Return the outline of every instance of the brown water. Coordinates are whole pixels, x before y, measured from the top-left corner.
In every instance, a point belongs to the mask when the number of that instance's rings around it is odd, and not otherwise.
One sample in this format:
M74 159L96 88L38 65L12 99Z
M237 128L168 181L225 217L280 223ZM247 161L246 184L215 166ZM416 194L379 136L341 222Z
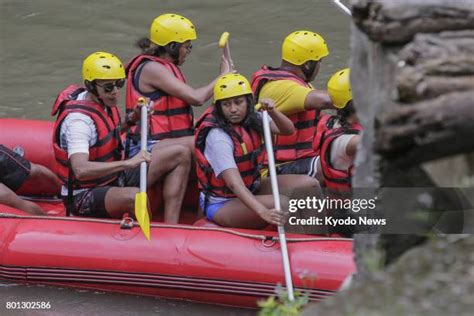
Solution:
M329 76L337 70L348 66L350 21L328 0L300 0L296 1L278 0L266 0L254 1L232 0L147 1L143 0L128 1L124 0L95 1L90 0L0 0L0 117L54 120L50 115L51 106L58 92L71 83L80 83L82 60L90 53L100 50L112 52L117 55L125 62L139 51L132 45L139 37L147 35L149 26L153 18L163 13L172 12L184 15L193 21L198 30L198 39L193 45L193 50L183 68L189 83L194 87L205 85L217 76L220 52L216 44L223 31L230 31L230 43L232 58L239 71L248 77L263 64L278 66L280 61L280 49L283 38L293 30L306 29L321 33L328 43L330 54L323 62L320 74L314 83L318 87L324 87ZM205 305L113 294L99 294L89 291L61 290L45 287L28 287L12 284L0 284L0 301L38 299L51 301L53 307L47 315L113 314L118 315L146 314L151 313L177 315L189 314L198 315L249 315L248 311ZM5 315L4 304L0 309L0 315ZM42 311L33 315L46 315Z
M65 0L1 0L0 27L0 61L1 65L0 80L0 117L32 118L52 120L50 110L58 92L68 84L81 82L82 60L89 54L98 50L113 52L125 62L139 51L134 46L135 39L147 35L149 26L154 17L164 12L176 12L190 18L197 27L198 39L193 46L193 51L184 65L183 70L190 84L195 87L207 84L218 74L219 51L217 42L223 31L230 31L231 54L238 70L248 77L262 64L279 65L281 41L289 32L299 29L314 30L324 36L329 45L330 55L324 60L320 75L314 84L322 87L333 72L347 66L349 54L349 19L337 10L330 0L307 1L267 0L253 1L231 0L149 1L141 0L129 1L121 0L99 1L85 0L81 1Z
M194 303L177 300L167 300L158 298L105 292L38 285L21 285L10 283L4 283L0 282L0 315L71 315L75 316L82 315L112 315L117 316L140 315L165 315L169 316L190 314L194 315L217 316L221 315L234 316L255 315L256 311L248 309L240 309L222 306ZM48 304L49 308L31 310L7 309L7 302L15 302L20 304L24 302L36 302Z

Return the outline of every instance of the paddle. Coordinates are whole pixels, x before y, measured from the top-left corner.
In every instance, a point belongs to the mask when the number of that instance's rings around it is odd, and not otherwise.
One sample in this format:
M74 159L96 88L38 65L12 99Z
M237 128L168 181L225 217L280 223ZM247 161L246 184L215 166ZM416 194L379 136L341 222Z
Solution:
M270 176L275 208L281 210L278 185L276 176L276 172L273 151L272 141L268 117L268 113L263 110L263 122L265 142L268 155ZM294 301L293 283L292 282L291 271L287 246L286 241L285 231L283 226L278 226L278 230L280 242L285 278L285 282L287 287L289 300ZM224 49L224 55L229 61L232 69L235 69L233 62L230 56L230 50L228 42L229 34L228 32L224 32L221 36L219 42L219 47ZM261 104L255 105L256 109L260 109Z
M140 191L136 194L135 201L135 216L140 226L143 233L148 240L152 239L151 238L150 233L150 224L149 213L147 208L148 204L147 191L147 166L146 162L141 162L140 167ZM141 150L147 150L147 138L148 126L147 128L148 119L147 115L148 110L146 104L145 98L139 98L138 102L141 109Z
M233 62L231 58L229 44L228 39L230 34L228 33L230 32L223 32L219 40L219 47L223 49L223 51L225 58L229 61L231 69L234 70L235 70L235 68Z
M268 166L269 170L274 203L276 209L281 210L279 195L279 190L277 181L277 177L273 150L271 133L269 120L267 111L263 111L263 123L265 142L266 149L268 157ZM282 257L285 277L285 282L287 287L288 293L288 297L290 301L294 301L294 296L292 278L288 252L286 240L285 231L283 226L278 226L279 239L280 239Z
M340 0L333 0L333 3L345 13L350 16L352 15L351 10L346 6L342 3L341 4Z

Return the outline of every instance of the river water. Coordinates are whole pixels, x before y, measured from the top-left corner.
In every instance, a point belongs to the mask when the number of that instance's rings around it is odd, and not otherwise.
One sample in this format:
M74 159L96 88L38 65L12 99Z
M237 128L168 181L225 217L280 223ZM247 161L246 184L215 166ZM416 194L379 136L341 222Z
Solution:
M50 111L58 92L70 83L81 83L82 60L90 53L100 50L112 52L126 62L138 52L133 43L140 37L147 35L150 23L159 14L169 12L179 13L191 19L197 28L198 38L193 45L193 51L182 68L190 84L195 87L205 85L218 75L219 50L216 43L224 30L230 32L230 45L232 57L239 72L249 77L261 64L279 65L281 41L289 32L300 29L314 30L324 36L329 46L330 54L323 62L320 75L315 82L316 86L323 87L331 74L341 68L346 67L349 55L349 19L344 15L328 0L300 0L296 1L276 0L245 1L241 0L223 0L153 1L137 0L133 1L119 0L102 1L84 0L80 1L66 0L1 0L0 39L0 90L1 96L0 117L33 118L51 120Z
M33 315L38 316L43 315L54 316L71 315L75 316L82 315L112 315L116 316L149 315L183 315L187 314L209 316L218 316L222 315L235 316L254 315L256 311L248 309L239 309L230 307L186 302L179 300L167 300L158 298L105 292L38 285L30 285L26 286L10 283L4 283L0 282L0 315ZM8 302L41 302L51 307L42 309L26 310L6 308Z
M0 0L0 117L53 120L50 114L51 107L59 91L71 83L81 83L82 60L92 52L101 50L114 53L125 62L137 53L134 43L138 38L147 35L150 23L158 15L169 12L178 13L191 19L197 28L198 40L193 43L193 51L182 68L191 86L198 87L206 84L217 76L220 54L217 42L223 31L230 31L230 47L233 60L239 72L248 77L263 64L278 66L280 61L280 49L283 38L293 30L306 29L320 33L328 43L330 54L323 62L320 74L314 83L316 87L324 87L331 74L347 66L349 57L349 35L350 21L328 0L300 0L296 1L276 0L245 1L241 0L199 0L177 1L113 0L105 1L83 0ZM33 296L51 301L54 308L49 311L54 315L107 314L128 315L133 312L178 315L187 313L213 315L247 315L250 311L149 298L43 287L6 284L0 284L0 304L7 300L25 300ZM5 315L4 306L0 306L0 314Z

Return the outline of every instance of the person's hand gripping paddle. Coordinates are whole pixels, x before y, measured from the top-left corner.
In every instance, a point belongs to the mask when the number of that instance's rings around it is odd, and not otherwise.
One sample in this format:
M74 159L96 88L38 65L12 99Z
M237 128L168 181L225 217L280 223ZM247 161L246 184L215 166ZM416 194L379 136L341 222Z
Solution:
M219 47L224 50L223 51L224 56L227 60L232 71L236 69L235 68L233 62L231 58L229 44L229 32L223 32L219 40Z
M146 162L141 162L140 167L140 191L136 194L135 201L135 216L145 237L149 240L151 239L150 232L150 221L148 209L147 186L147 166ZM141 150L147 150L148 115L148 110L146 102L144 98L140 98L138 101L141 108Z

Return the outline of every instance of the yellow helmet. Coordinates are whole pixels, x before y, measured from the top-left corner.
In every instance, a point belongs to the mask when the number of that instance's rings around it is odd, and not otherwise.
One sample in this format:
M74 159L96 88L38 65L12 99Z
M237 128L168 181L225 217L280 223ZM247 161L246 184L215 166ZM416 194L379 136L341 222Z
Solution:
M194 26L192 22L188 19L182 16L177 14L172 14L170 13L161 15L154 19L151 25L150 30L150 40L157 45L164 46L172 42L182 43L189 40L193 40L197 39L196 31Z
M327 87L328 92L330 97L332 101L335 106L340 109L344 108L348 102L352 100L352 93L350 81L350 71L349 67L344 69L337 72L329 79Z
M226 74L220 77L219 77L214 86L214 103L217 101L229 98L243 95L252 94L251 86L248 80L243 76L239 74Z
M282 46L282 59L294 65L301 65L307 61L312 60L317 61L329 54L329 50L323 37L316 33L309 31L302 30L300 31L296 31L288 35L285 39Z
M84 59L82 71L83 81L92 81L98 79L105 80L112 79L124 79L126 76L124 68L121 62L115 55L105 52L95 52L90 55Z

